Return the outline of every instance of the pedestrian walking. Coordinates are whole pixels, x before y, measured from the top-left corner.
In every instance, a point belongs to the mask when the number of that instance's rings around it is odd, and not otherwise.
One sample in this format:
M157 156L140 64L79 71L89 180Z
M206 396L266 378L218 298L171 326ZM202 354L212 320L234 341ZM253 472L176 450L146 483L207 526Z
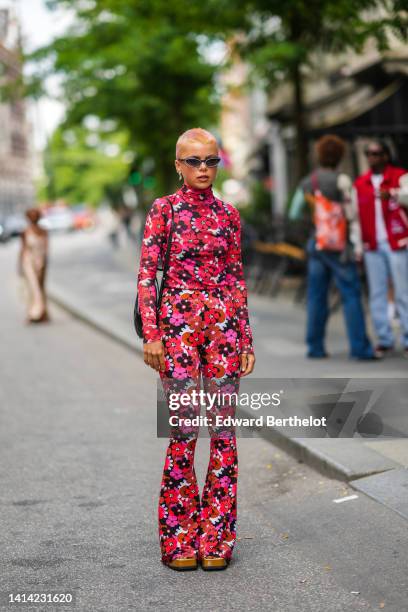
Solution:
M202 374L204 390L238 391L240 377L248 375L253 371L255 360L247 303L247 289L242 266L240 213L234 206L215 197L212 188L220 158L217 142L211 132L195 127L183 133L177 140L175 168L183 184L175 193L155 200L147 216L142 244L138 277L138 292L143 325L145 363L159 372L167 399L175 391L191 394L198 389ZM196 569L199 561L205 570L224 570L230 561L236 538L238 457L235 433L233 429L220 430L210 425L210 457L204 488L200 498L194 467L194 457L199 427L172 428L165 460L158 507L159 538L163 563L175 570ZM155 280L159 254L163 260L170 231L172 226L169 261L160 309L157 313ZM181 413L197 414L192 398L188 410ZM230 406L228 414L234 414L234 406Z
M104 219L107 230L107 234L114 250L118 249L120 245L119 237L120 231L120 220L118 210L114 206L109 206L105 213Z
M133 217L133 211L130 207L123 203L122 204L118 211L120 222L125 232L127 239L134 241L135 237L133 233L131 225Z
M49 316L47 310L47 301L45 287L45 281L48 257L48 234L46 230L38 225L41 215L40 209L35 208L31 208L26 211L26 216L29 222L28 226L21 235L21 247L19 255L19 272L24 277L28 290L28 302L27 323L37 323L49 321Z
M330 286L333 279L340 293L350 348L350 357L362 360L370 360L375 359L374 351L366 332L365 318L361 298L361 285L357 267L354 257L354 246L358 244L359 232L358 224L351 203L352 182L349 176L339 172L338 168L345 151L345 141L334 135L325 135L318 140L316 147L318 167L302 180L291 203L289 218L297 219L309 202L312 210L312 234L307 243L307 327L306 332L307 354L308 358L321 358L328 357L325 345L326 326L329 317L328 296Z
M389 284L393 288L396 308L401 326L401 343L403 347L404 356L408 358L408 187L408 174L406 170L392 164L390 151L386 143L380 140L370 142L365 151L369 167L368 171L357 178L354 184L352 199L359 216L365 265L367 273L371 318L377 337L376 355L383 356L393 350L395 341L389 314L388 300Z

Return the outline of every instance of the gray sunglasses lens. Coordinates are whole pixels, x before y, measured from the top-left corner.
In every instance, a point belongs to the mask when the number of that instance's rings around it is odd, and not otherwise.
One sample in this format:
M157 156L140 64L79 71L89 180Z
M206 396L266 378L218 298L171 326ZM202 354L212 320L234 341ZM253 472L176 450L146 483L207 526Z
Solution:
M192 158L187 158L185 159L185 163L192 167L193 167L197 168L201 166L202 160L199 159L194 157L190 157ZM218 165L220 161L220 157L212 157L214 158L209 158L205 160L203 160L207 167L214 167Z
M192 167L194 167L198 168L201 164L201 160L197 158L186 158L185 161L186 164Z

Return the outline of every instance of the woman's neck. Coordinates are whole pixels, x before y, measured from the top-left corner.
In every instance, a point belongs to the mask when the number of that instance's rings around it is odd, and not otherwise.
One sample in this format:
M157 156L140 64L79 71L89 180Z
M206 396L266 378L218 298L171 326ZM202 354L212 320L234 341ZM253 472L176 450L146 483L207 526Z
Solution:
M195 202L193 201L201 202L207 200L213 200L214 198L212 187L212 185L205 188L199 188L193 187L185 183L179 190L180 195L186 198L190 201Z

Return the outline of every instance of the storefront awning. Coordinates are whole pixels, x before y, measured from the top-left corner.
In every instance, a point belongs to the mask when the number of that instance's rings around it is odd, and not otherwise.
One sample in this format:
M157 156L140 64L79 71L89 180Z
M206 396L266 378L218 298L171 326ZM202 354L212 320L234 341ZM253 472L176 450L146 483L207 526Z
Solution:
M362 131L368 134L378 132L408 133L408 106L405 101L408 93L408 63L405 51L405 56L393 53L385 57L377 56L370 61L349 67L341 67L318 81L306 83L305 98L305 117L309 132L316 135L329 130L351 134ZM269 119L280 122L284 127L293 125L293 94L287 83L270 102Z
M371 91L369 86L365 86L356 91L345 100L341 103L333 104L317 111L312 111L309 115L309 129L314 130L326 130L349 122L377 107L398 92L401 88L403 84L403 79L398 79L375 93Z

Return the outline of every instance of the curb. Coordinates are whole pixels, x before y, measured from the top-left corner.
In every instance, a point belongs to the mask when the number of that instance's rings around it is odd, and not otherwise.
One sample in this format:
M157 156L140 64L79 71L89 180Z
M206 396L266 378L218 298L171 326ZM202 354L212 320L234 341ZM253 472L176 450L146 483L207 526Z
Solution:
M256 431L255 435L273 444L289 454L298 461L306 464L325 476L347 482L352 486L353 481L366 477L401 468L401 464L389 459L365 445L359 438L307 438L291 437L284 434L277 427L263 427L260 431ZM254 416L243 409L238 409L237 412L240 416L249 418Z

